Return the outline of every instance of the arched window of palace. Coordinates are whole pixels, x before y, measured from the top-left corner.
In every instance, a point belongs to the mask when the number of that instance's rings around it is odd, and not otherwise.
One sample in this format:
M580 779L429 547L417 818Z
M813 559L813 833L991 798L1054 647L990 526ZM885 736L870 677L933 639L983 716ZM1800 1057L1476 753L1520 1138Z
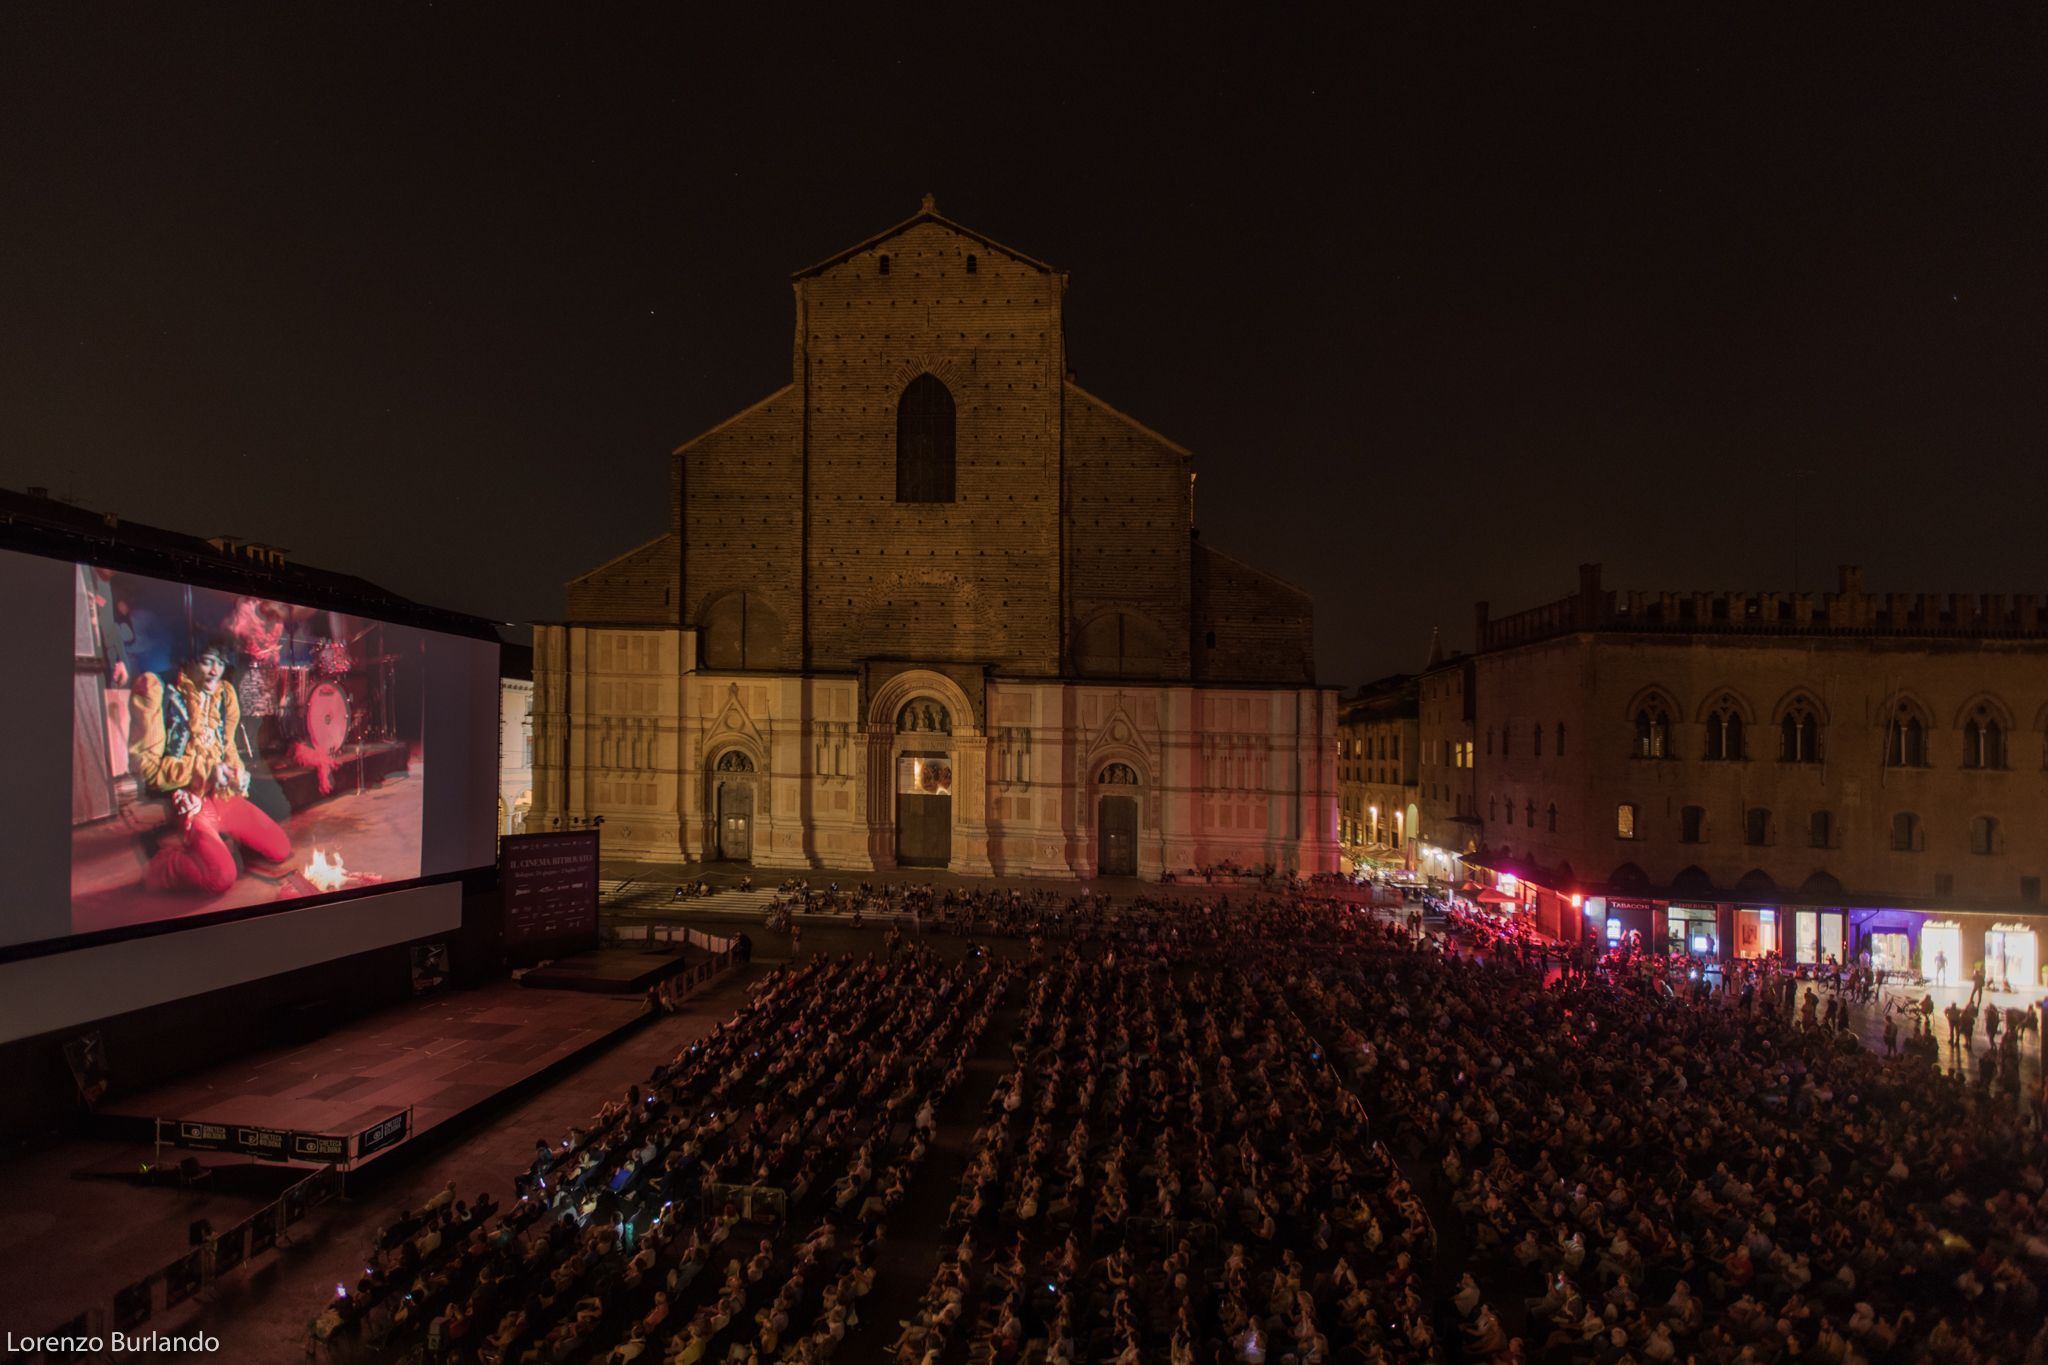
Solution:
M897 501L912 503L951 503L955 501L955 403L946 385L928 372L910 381L900 398L897 417Z
M1814 708L1803 699L1793 703L1786 711L1780 723L1780 760L1789 763L1815 763L1819 761L1819 747L1820 725Z
M1710 760L1735 761L1745 757L1742 716L1731 698L1723 697L1706 719L1706 745L1704 757Z
M1887 767L1920 767L1926 765L1926 728L1924 720L1909 703L1901 703L1889 721L1886 749Z
M1635 740L1633 752L1635 757L1660 759L1671 756L1671 724L1668 710L1661 700L1653 698L1639 705L1634 718Z
M1988 705L1979 703L1966 720L1963 731L1964 747L1964 768L1994 770L2005 768L2004 730Z

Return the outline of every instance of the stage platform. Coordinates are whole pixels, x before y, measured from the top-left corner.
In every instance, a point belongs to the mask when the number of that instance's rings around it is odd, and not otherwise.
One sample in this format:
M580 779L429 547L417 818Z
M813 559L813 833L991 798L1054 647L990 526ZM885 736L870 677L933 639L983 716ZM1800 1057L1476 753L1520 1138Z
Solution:
M354 1135L409 1109L412 1117L406 1141L354 1161L354 1169L387 1156L467 1112L520 1089L553 1069L608 1043L648 1018L639 996L526 990L505 981L479 989L431 995L340 1027L314 1042L260 1053L107 1103L98 1116L100 1136L148 1143L157 1118L332 1135ZM175 1152L165 1148L167 1162L191 1155L203 1163L247 1160L230 1152Z
M664 980L710 963L712 957L702 949L676 944L656 943L643 946L602 947L530 969L521 974L522 985L533 988L589 993L644 995L647 990Z

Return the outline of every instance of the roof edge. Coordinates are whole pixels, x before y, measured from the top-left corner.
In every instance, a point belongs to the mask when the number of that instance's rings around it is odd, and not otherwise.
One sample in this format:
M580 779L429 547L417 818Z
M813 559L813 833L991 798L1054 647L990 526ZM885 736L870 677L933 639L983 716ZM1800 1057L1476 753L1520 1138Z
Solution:
M1110 404L1105 400L1080 386L1077 382L1068 379L1063 381L1065 388L1111 416L1116 418L1151 439L1167 447L1184 458L1192 459L1192 451L1151 428L1142 422Z
M679 455L706 439L758 411L796 388L794 382L786 383L759 400L732 414L684 441L670 452L672 456Z
M593 568L568 580L569 584L581 583L659 544L664 540L681 539L675 531L664 532L621 553Z
M906 219L870 237L791 274L793 281L815 276L858 255L920 223L931 222L947 228L1043 273L1053 276L1062 273L1055 267L1006 245L976 230L940 214L928 195L924 207Z

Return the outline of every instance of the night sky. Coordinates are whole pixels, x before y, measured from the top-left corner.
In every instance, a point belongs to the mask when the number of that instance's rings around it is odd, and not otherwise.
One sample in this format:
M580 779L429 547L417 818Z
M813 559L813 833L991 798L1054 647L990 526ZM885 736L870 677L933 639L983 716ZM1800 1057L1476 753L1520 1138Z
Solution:
M1503 612L1571 592L1578 561L1604 560L1610 586L1683 589L1790 587L1798 481L1800 586L1831 587L1837 562L1862 562L1874 590L2042 590L2048 402L2048 51L2038 7L1920 7L1916 25L1842 8L1827 27L1792 5L1671 29L1672 6L1613 7L1624 22L1564 23L1542 6L1480 7L1493 25L1355 14L1259 29L1251 6L1222 21L1108 21L1090 10L838 9L825 29L779 14L749 30L680 4L629 22L610 7L391 6L18 4L0 11L0 478L181 531L250 536L428 602L511 622L558 615L562 581L663 530L668 450L787 381L793 322L788 274L908 216L928 190L945 214L1070 272L1069 360L1083 386L1195 451L1203 538L1313 591L1322 680L1342 685L1421 664L1432 624L1462 648L1477 598Z

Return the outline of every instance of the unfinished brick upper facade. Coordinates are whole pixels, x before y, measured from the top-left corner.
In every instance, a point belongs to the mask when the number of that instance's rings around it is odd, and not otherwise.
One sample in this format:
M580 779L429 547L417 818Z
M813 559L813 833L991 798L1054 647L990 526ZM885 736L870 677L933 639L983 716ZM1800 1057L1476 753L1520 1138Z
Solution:
M1329 866L1335 790L1322 780L1333 750L1334 700L1313 684L1312 607L1302 592L1200 544L1193 529L1190 453L1075 385L1065 370L1063 274L940 216L929 203L910 220L795 275L791 381L674 452L673 530L570 583L567 625L543 627L537 640L538 731L567 746L576 728L565 711L575 682L568 631L610 628L678 632L674 656L684 674L845 683L851 698L785 715L767 687L771 716L744 715L790 737L845 723L832 744L876 741L887 717L870 714L885 680L924 675L953 690L955 748L987 742L995 691L1105 683L1128 718L1132 684L1179 690L1220 687L1286 695L1284 722L1267 694L1255 709L1294 753L1261 791L1276 810L1229 825L1239 860ZM1005 790L1000 810L1030 813L1029 842L1059 851L1003 860L1003 835L989 831L991 792L959 790L973 760L952 762L956 866L994 861L1092 873L1086 776L1067 772L1075 724L1092 709L1051 695L1015 710L1033 719L1010 738L1061 758L1062 803L1024 802ZM1153 868L1202 862L1198 829L1167 830L1174 790L1193 813L1206 793L1198 742L1171 718L1199 714L1191 699L1153 704L1153 770L1139 820L1140 865ZM817 819L802 833L780 827L781 788L764 776L748 853L759 862L890 861L890 776L856 765L864 795L871 817L846 800L846 846L821 847ZM607 844L615 825L645 829L634 850L698 856L714 845L716 787L702 779L705 738L677 714L678 747L664 781L673 799L674 843L653 812L607 814ZM560 748L558 794L550 798L544 737L536 815L574 819L606 813L590 793L572 801L567 784L579 760ZM810 784L786 793L797 821L838 812L837 793ZM829 760L804 742L779 778L807 784ZM564 688L550 722L547 676ZM1168 783L1168 753L1192 765ZM923 492L902 480L930 475Z

